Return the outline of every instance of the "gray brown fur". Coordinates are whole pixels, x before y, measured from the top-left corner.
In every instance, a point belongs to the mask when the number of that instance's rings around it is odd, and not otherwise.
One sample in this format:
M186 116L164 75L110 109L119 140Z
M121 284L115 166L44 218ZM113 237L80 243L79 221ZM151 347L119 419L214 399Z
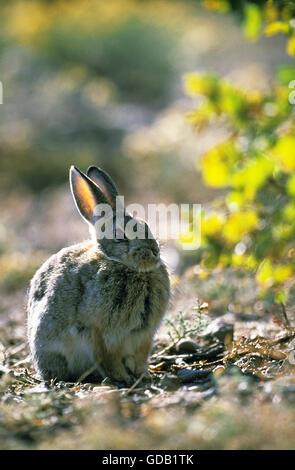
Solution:
M153 239L133 240L116 243L112 240L99 241L88 241L66 248L49 258L37 272L31 282L28 305L28 336L33 362L41 378L45 380L53 379L69 381L74 381L95 365L97 376L109 376L116 380L131 383L134 378L147 371L148 356L151 348L154 335L166 310L170 294L169 279L166 268L159 256L158 243ZM80 178L80 173L76 172L73 177ZM131 216L126 213L126 217L129 221ZM75 185L72 189L75 198Z

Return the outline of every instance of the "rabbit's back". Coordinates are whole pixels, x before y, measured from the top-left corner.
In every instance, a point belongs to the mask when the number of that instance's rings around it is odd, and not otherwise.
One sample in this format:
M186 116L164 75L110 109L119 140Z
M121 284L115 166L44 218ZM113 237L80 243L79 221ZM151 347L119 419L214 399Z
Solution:
M49 340L51 335L55 335L54 326L60 329L72 324L75 319L77 306L81 300L81 291L83 279L87 280L92 277L99 268L100 258L100 254L93 248L91 242L84 242L61 250L47 260L35 274L30 285L28 304L28 330L29 336L34 323L40 321L42 318L48 322L45 328L44 332Z

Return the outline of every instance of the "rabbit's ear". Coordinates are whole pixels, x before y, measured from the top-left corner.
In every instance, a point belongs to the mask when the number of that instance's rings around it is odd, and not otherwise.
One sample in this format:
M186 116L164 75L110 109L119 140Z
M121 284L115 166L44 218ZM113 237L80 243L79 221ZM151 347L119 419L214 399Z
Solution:
M118 191L111 177L105 172L101 169L94 166L90 166L87 171L87 176L96 183L97 186L101 189L112 208L115 209L116 203L116 198L118 195Z
M109 207L109 204L105 196L98 186L89 178L74 166L71 166L70 171L70 182L72 194L78 210L81 215L87 222L94 223L95 221L95 207L99 204L107 204Z

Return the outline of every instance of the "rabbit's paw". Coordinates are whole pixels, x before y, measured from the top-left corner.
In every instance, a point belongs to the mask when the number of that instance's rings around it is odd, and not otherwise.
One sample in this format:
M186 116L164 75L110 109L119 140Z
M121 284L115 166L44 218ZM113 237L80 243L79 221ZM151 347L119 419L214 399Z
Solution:
M131 375L127 372L126 368L122 365L115 368L110 372L110 376L115 380L119 382L123 382L127 384L128 386L133 384L133 379Z

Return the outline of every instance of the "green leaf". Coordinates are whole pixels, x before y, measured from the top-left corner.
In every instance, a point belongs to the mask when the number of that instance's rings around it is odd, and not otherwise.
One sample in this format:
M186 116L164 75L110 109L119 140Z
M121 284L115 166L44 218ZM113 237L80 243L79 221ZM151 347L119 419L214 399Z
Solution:
M251 40L256 40L258 37L261 31L262 25L262 19L261 12L259 7L253 3L248 3L245 7L245 15L243 27L246 37Z
M277 78L282 84L287 85L293 80L295 80L295 66L290 65L286 65L278 68L277 73Z

